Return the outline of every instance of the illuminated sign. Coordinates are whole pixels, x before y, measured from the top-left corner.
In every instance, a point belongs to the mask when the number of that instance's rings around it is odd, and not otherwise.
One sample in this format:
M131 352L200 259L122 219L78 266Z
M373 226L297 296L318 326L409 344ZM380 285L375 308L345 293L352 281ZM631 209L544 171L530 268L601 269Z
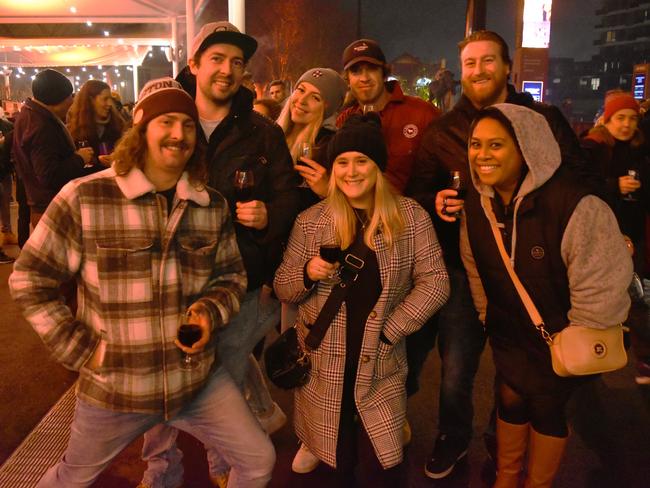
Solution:
M543 81L522 81L522 91L531 94L534 100L538 102L543 102Z
M638 100L642 100L645 98L645 94L646 74L644 73L635 73L634 76L633 94L634 98Z
M523 28L522 39L522 47L531 48L549 48L551 25L551 16L552 0L524 0Z

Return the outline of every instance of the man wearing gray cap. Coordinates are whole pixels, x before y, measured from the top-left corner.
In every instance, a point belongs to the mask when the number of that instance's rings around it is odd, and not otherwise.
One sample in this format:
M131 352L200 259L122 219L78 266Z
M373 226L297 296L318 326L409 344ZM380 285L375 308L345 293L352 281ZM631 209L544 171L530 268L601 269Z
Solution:
M237 384L241 385L250 363L248 359L254 346L279 319L279 303L271 297L270 283L282 256L282 245L287 239L300 205L298 189L301 180L296 173L281 129L271 121L253 111L253 94L242 86L246 65L257 49L257 41L228 22L221 21L205 24L194 39L190 51L189 65L179 78L188 92L194 94L200 122L200 138L206 147L208 167L208 184L220 192L228 201L235 224L235 231L248 279L248 287L239 312L227 330L220 336L218 350L224 365ZM149 463L141 485L156 488L160 479L176 481L182 479L181 454L174 444L175 432L166 426L147 433L143 447L143 458ZM264 428L271 433L287 420L266 392L264 411L257 413ZM227 473L228 465L216 450L208 450L211 477L215 483ZM234 176L244 171L252 177L250 195L244 196L237 191Z
M49 68L38 73L32 83L33 98L29 98L16 118L14 127L12 151L17 172L23 182L31 212L32 225L36 224L52 199L67 181L104 169L84 166L92 161L93 152L92 148L81 148L77 150L71 137L64 123L66 115L73 101L73 85L61 72Z

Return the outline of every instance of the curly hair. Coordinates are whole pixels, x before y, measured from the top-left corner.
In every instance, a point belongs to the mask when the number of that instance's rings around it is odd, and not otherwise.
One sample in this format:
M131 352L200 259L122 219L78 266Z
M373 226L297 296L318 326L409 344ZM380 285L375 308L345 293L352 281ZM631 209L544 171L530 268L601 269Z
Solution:
M116 173L122 176L127 174L133 167L137 167L143 170L148 148L146 137L146 127L139 124L130 128L119 141L112 155L113 162L112 166ZM185 169L188 173L189 181L195 188L200 189L206 186L208 177L207 164L205 158L205 147L197 141L196 146L192 155L186 164Z
M99 94L105 90L110 90L109 85L99 80L92 79L84 83L79 91L75 96L74 101L68 113L67 120L67 127L74 140L86 140L90 142L91 146L96 147L99 143L99 136L97 127L96 116L93 106L93 101ZM106 128L104 139L113 142L117 141L121 137L126 125L124 121L115 107L111 104L110 115Z

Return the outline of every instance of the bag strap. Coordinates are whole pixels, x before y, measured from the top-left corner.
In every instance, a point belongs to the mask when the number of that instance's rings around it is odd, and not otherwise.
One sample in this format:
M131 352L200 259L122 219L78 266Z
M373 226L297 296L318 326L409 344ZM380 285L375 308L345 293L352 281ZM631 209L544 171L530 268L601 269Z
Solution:
M492 208L492 201L486 196L481 194L481 204L488 220L498 248L506 269L532 321L534 326L540 333L544 341L550 345L552 341L551 335L546 331L544 322L538 310L517 275L513 267L509 256L506 250L501 233L497 226L497 220Z
M305 339L305 344L310 351L318 348L345 298L352 284L356 281L358 274L365 265L365 259L370 250L363 240L364 234L363 229L358 230L354 243L346 250L344 261L341 271L341 282L334 286L314 323Z

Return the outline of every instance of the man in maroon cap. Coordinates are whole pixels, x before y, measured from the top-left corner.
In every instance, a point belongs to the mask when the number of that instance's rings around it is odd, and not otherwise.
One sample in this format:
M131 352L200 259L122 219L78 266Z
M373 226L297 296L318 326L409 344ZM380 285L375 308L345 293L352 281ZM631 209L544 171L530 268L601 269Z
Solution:
M385 81L390 74L390 69L383 52L375 41L368 39L361 39L353 42L344 49L343 57L344 76L348 82L350 91L357 103L341 113L336 123L339 128L350 115L364 111L377 112L381 118L382 130L389 155L388 165L385 175L398 192L403 193L410 176L413 162L425 128L439 115L439 111L431 104L419 98L404 95L398 81Z

